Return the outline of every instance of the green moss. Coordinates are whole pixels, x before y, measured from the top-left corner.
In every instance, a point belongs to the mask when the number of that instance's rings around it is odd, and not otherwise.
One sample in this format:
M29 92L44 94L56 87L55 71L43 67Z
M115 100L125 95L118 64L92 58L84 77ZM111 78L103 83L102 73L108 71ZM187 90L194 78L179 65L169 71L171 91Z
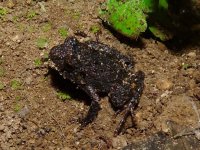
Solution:
M30 10L27 14L27 18L30 19L32 19L37 16L37 14L34 10Z
M65 37L63 38L67 37L68 33L68 30L64 27L62 27L58 29L58 31L61 37Z
M45 52L42 58L42 60L43 62L48 61L49 57L49 54L46 52Z
M18 16L14 16L12 19L13 22L16 23L18 22L19 17Z
M20 101L21 100L21 96L16 96L15 99L16 101Z
M100 31L100 27L98 25L94 25L90 27L90 31L95 34L99 32Z
M37 47L41 49L46 48L48 44L48 40L45 38L38 38L36 42Z
M1 81L0 83L0 90L3 90L4 89L4 85Z
M11 82L11 87L13 90L17 90L21 88L22 85L20 81L15 79L14 78Z
M182 69L186 70L191 67L191 65L186 63L182 63Z
M19 23L18 22L17 27L21 32L24 32L26 28L25 24L21 23Z
M47 81L48 79L48 77L44 77L43 80L43 81Z
M72 12L72 17L73 19L78 20L80 18L81 14L79 11L76 11Z
M63 101L71 99L71 96L69 94L59 91L57 94L58 98Z
M0 67L0 77L3 77L5 74L5 69L2 67Z
M48 59L49 58L49 54L46 52L45 51L43 58Z
M76 30L81 31L85 30L84 29L84 25L80 23L77 23L75 27L76 27Z
M51 31L52 25L49 23L45 23L42 27L42 31L44 32L48 32L50 29Z
M37 58L34 60L34 63L35 67L39 67L43 64L42 63L41 59Z
M149 26L149 29L154 36L158 38L162 41L165 41L171 39L172 35L171 34L160 27L154 26Z
M21 105L17 103L17 104L14 105L14 110L15 112L19 112L22 108L22 106Z
M35 30L34 26L28 26L27 31L31 33L33 33Z
M7 14L8 12L6 8L0 8L0 18L1 18Z

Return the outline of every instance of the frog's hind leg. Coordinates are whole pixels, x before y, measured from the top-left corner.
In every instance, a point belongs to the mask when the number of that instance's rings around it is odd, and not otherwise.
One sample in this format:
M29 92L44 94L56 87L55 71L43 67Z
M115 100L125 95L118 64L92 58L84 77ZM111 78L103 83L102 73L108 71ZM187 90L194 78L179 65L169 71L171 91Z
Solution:
M126 121L129 115L131 115L132 122L134 125L134 111L133 111L136 106L132 106L134 105L131 103L130 104L129 102L128 107L124 108L126 109L121 111L125 111L124 115L120 122L115 130L114 135L115 136L119 135L122 130L122 128L123 128Z
M97 116L100 109L101 109L99 103L100 99L96 91L93 87L89 86L86 86L84 89L84 90L92 99L92 101L88 112L86 116L81 122L81 127L85 127L86 126L94 120Z
M139 102L139 100L143 92L144 86L144 78L145 76L143 72L141 71L139 71L135 73L133 77L133 80L136 85L134 89L132 90L132 94L133 96L126 106L124 111L125 111L124 117L121 120L115 131L114 135L116 136L117 135L120 133L129 115L131 115L132 121L135 119L133 119L134 117L134 110L137 106Z

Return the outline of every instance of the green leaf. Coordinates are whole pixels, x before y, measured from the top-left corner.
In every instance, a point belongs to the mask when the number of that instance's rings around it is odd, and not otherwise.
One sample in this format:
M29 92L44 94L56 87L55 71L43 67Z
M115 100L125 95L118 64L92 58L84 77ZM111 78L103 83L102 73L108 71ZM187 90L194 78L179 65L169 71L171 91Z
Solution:
M159 0L159 6L158 7L163 9L166 10L168 9L168 1L166 0Z
M103 3L102 6L100 13L100 17L106 22L114 29L120 33L127 37L133 38L137 38L141 33L146 31L148 25L149 27L150 25L149 29L153 34L155 36L159 38L163 41L167 40L171 38L172 38L172 33L167 30L164 28L168 27L171 22L168 11L168 0L115 0L107 0L107 2Z
M153 12L155 9L157 4L155 0L143 0L141 1L142 5L142 8L145 13Z
M161 41L165 41L170 39L172 37L171 33L168 32L163 30L163 29L160 28L155 26L150 26L149 29L155 37L159 38Z
M136 38L138 37L140 33L145 31L147 27L146 16L144 12L145 10L148 11L148 7L144 7L149 3L149 1L131 0L124 1L116 0L108 0L106 4L105 3L106 9L101 11L102 16L101 17L105 20L116 30L126 36L132 38Z

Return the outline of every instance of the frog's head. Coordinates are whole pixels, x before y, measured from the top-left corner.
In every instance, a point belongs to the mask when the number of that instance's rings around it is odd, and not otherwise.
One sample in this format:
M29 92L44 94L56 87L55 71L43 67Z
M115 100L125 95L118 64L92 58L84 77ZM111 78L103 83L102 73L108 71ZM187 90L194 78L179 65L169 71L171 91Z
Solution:
M54 63L54 65L57 69L61 70L68 69L65 67L73 66L73 60L74 52L76 49L76 47L78 44L79 43L77 39L73 37L69 37L65 40L64 44L59 45L54 47L50 50L49 56L50 60Z

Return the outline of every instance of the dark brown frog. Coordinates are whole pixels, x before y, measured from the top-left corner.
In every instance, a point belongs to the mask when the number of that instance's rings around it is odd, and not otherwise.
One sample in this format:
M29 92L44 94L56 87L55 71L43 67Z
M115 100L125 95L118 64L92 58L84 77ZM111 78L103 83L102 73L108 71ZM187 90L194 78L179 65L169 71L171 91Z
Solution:
M115 49L101 43L93 41L89 41L84 43L79 42L75 37L68 37L63 44L53 47L50 52L49 56L52 63L51 67L57 70L64 79L68 79L75 84L84 91L91 97L92 101L87 115L82 121L82 127L86 126L94 120L97 115L100 108L99 103L100 99L99 94L104 93L108 94L110 101L112 105L118 112L125 111L125 114L118 126L114 134L119 134L126 119L130 114L133 118L133 112L138 103L144 88L144 74L141 70L135 73L133 72L134 62L128 57L123 55ZM136 85L133 87L133 83Z

